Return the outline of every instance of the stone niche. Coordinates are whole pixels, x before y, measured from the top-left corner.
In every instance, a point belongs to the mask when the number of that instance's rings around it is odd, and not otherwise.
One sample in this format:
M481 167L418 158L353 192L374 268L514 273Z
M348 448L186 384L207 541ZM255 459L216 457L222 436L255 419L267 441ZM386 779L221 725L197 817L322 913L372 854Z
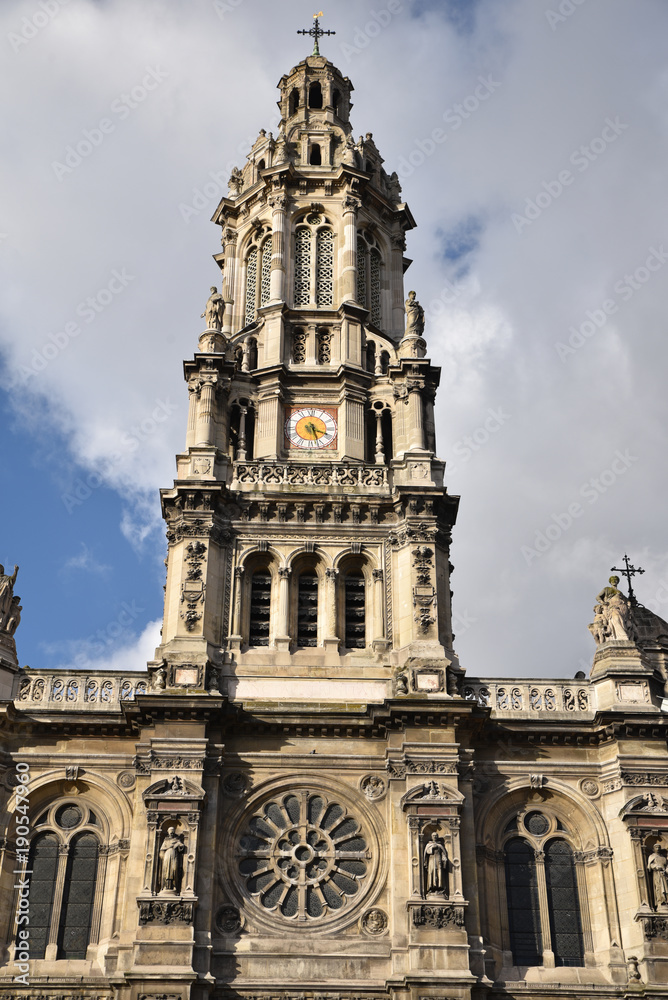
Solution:
M441 937L445 929L465 934L465 911L467 904L462 891L460 832L460 816L463 798L460 792L441 781L430 780L410 789L401 800L402 808L407 817L410 861L410 893L407 902L410 935L422 936L425 931L437 932L437 937Z
M188 964L191 960L193 925L197 897L195 893L199 827L205 794L202 788L178 775L171 775L154 782L143 793L147 822L147 835L142 890L137 897L138 913L138 935L136 961L140 965L169 964Z

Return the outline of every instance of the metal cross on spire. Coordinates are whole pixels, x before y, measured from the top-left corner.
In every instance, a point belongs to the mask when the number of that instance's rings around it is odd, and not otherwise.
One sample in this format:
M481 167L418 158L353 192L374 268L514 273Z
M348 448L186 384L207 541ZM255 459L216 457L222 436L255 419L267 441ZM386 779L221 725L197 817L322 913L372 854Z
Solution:
M629 593L628 596L630 600L635 601L636 599L632 586L632 576L636 574L642 574L646 571L641 568L637 568L633 567L626 553L623 557L625 564L625 568L612 567L611 570L622 574L627 577Z
M296 31L298 34L309 35L314 38L314 46L312 55L316 56L320 55L319 46L319 38L325 35L332 35L337 32L330 30L324 30L319 27L319 18L323 16L323 12L321 11L314 15L314 26L310 29L304 29Z

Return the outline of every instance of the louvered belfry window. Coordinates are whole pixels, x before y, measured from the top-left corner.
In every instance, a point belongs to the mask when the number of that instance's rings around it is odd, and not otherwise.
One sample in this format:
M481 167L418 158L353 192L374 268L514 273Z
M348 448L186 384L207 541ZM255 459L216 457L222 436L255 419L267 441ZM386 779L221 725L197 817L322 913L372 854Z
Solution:
M272 239L270 237L264 241L262 248L261 280L260 303L262 307L270 301L270 282L271 268L272 246Z
M296 238L294 292L294 305L308 305L310 300L311 243L311 231L303 226L297 230Z
M370 246L369 241L373 242L373 238L367 231L364 235L358 233L357 242L357 300L359 304L369 310L371 321L374 325L380 327L382 319L381 306L381 256L379 250L374 246Z
M298 583L297 630L297 646L302 647L317 647L318 601L318 578L316 574L305 573L300 575Z
M270 279L271 271L272 239L270 235L263 243L261 247L253 246L248 253L246 260L246 293L245 326L251 323L256 319L258 307L266 305L270 299Z
M380 326L381 322L381 283L380 279L381 269L379 252L374 248L372 248L369 255L369 282L370 288L369 305L371 316L371 320L376 326Z
M542 943L536 866L534 850L526 841L520 838L514 838L506 844L505 859L506 885L510 939L514 966L531 966L542 965Z
M249 646L269 646L270 624L271 590L271 574L265 571L254 573L251 582Z
M345 646L350 649L366 647L365 583L363 575L360 573L347 575L345 582Z
M256 312L256 297L257 281L258 259L258 247L252 247L247 257L246 284L246 302L245 325L252 323L255 318Z
M317 232L316 243L317 247L316 256L316 305L321 306L328 306L333 304L333 258L334 240L332 231L328 229L322 229Z
M29 855L28 870L33 872L30 877L29 946L30 957L36 959L44 958L49 935L56 880L58 861L58 839L55 834L47 833L38 836L33 840Z
M554 839L547 843L545 850L545 867L552 947L557 966L580 966L584 965L582 929L575 870L572 851L566 840Z
M70 845L59 927L58 957L65 959L85 959L89 939L98 863L98 840L93 834L83 833L73 839Z

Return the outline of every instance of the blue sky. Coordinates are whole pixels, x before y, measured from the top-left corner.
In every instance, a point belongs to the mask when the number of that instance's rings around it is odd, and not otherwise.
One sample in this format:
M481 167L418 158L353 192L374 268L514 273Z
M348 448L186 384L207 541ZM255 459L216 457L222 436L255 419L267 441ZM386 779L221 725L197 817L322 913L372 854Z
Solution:
M323 40L322 50L354 83L354 134L372 131L389 171L397 169L418 229L409 234L407 288L415 288L427 315L428 350L443 372L436 414L439 455L448 462L447 486L463 496L453 546L457 649L469 675L571 675L591 661L594 645L586 628L596 594L625 550L647 570L636 590L646 604L668 617L668 548L665 528L667 395L665 390L668 218L665 189L668 142L668 9L662 0L525 0L367 5L341 0L322 22L338 34ZM0 560L21 565L17 587L25 608L17 638L20 661L36 667L105 665L141 670L158 640L166 551L157 490L173 481L174 455L183 445L187 402L181 360L194 352L209 286L218 279L219 232L208 220L260 128L276 129L276 82L310 50L295 30L309 25L312 10L290 0L172 0L168 2L53 0L47 16L37 0L7 0L0 6L4 139L0 212L0 405L3 479Z

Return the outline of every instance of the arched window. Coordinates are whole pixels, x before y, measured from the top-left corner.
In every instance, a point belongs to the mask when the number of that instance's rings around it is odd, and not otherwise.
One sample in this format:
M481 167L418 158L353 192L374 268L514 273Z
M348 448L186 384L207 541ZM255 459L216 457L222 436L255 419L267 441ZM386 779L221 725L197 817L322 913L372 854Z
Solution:
M294 306L314 304L321 306L332 306L334 299L334 232L328 228L309 228L322 225L323 217L311 214L306 221L310 225L301 225L296 229L295 243Z
M341 96L339 90L335 89L332 95L332 102L333 110L335 115L340 116Z
M88 945L94 899L98 860L98 839L91 833L82 833L72 840L69 851L61 911L58 941L58 957L65 959L85 959Z
M362 572L354 572L347 575L344 582L345 592L344 598L345 632L345 646L349 649L366 648L366 618L365 581Z
M252 323L256 317L258 308L269 303L270 295L271 249L272 244L270 235L260 246L252 246L246 258L246 296L245 325Z
M357 299L358 303L369 310L372 323L380 328L382 320L381 307L381 257L377 247L369 245L372 238L368 233L364 235L358 233L357 244Z
M312 647L317 646L318 602L318 578L316 574L311 572L305 572L300 575L298 580L297 611L297 647Z
M316 254L316 304L320 306L333 304L333 249L334 243L332 230L322 229L317 231Z
M315 109L321 109L323 106L323 100L321 84L316 81L311 83L309 89L309 107Z
M268 646L270 633L271 587L271 574L265 570L259 570L254 573L251 580L249 646Z
M266 160L262 159L258 162L257 166L258 174L265 169L266 165L265 161Z
M58 861L58 839L55 834L45 833L38 836L33 840L29 854L28 870L33 872L30 878L30 922L28 927L29 933L29 951L31 958L38 959L44 958L49 935L55 890Z
M548 903L550 918L551 944L557 966L584 966L582 929L575 870L572 851L566 840L554 839L547 843L545 850L545 869Z
M321 148L319 144L313 143L310 148L309 163L312 165L321 165L322 161Z
M102 894L98 883L105 871L99 871L100 841L100 821L84 801L60 802L51 806L34 824L41 829L32 841L28 855L27 871L30 882L29 950L31 959L45 959L49 948L53 949L50 959L85 959L89 943L98 941Z
M292 90L289 99L289 114L290 116L295 114L299 107L300 103L298 90L296 88Z
M534 850L526 841L520 838L514 838L506 844L505 859L506 885L510 939L514 966L532 966L541 965L543 961L542 954L543 949L541 933L537 878Z
M375 372L376 346L374 341L369 341L366 346L365 363L366 371L373 373Z

